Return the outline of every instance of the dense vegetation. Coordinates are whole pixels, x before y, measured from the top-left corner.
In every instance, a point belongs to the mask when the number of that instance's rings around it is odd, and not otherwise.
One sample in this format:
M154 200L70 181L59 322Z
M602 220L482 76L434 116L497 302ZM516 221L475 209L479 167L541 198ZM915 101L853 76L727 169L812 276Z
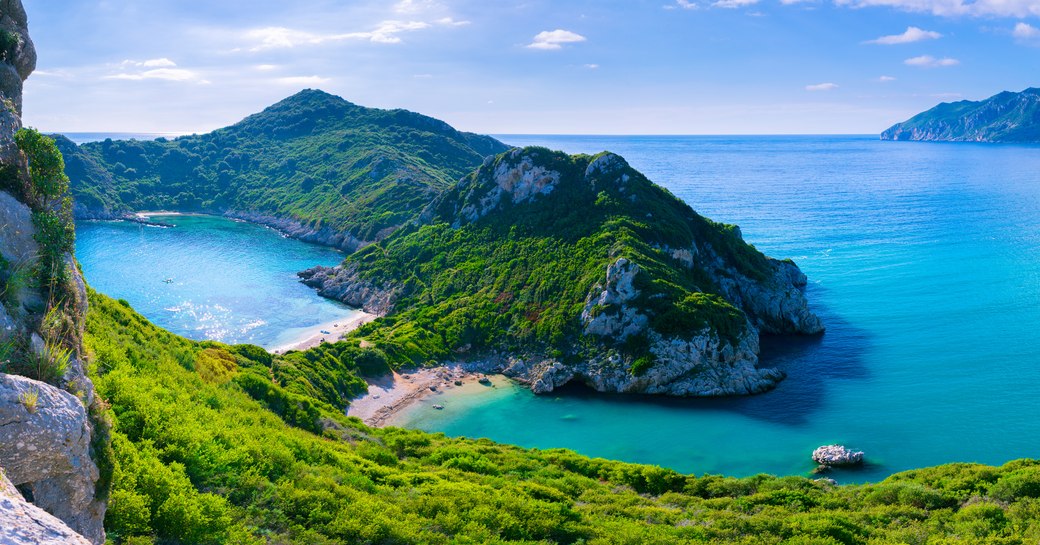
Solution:
M305 90L233 125L207 134L152 141L104 141L77 146L64 137L58 141L67 160L78 217L95 217L148 209L216 212L255 212L280 218L291 218L315 230L326 228L366 241L377 240L412 217L439 192L480 164L484 156L503 151L507 146L489 137L460 132L443 122L408 111L365 108L320 91Z
M970 464L956 464L898 474L878 484L843 486L797 477L758 476L744 479L683 475L661 468L587 458L565 450L533 450L391 428L370 429L277 378L279 362L255 347L192 342L155 327L123 303L91 293L86 340L99 393L112 405L115 470L105 529L115 544L294 544L369 543L373 544L526 543L647 544L711 543L816 544L1030 543L1040 537L1040 462L1016 461L999 468ZM342 343L315 353L296 354L298 360L318 360L353 347ZM343 372L356 378L359 366Z
M996 142L1040 142L1040 89L1030 88L1018 93L1005 91L981 101L962 101L940 104L901 123L896 124L882 133L881 138L885 140L928 140Z
M71 199L67 195L70 180L65 176L63 159L53 140L30 128L22 128L14 136L14 142L26 160L26 171L21 173L15 165L3 165L0 169L0 187L28 205L36 247L34 256L21 262L11 261L0 254L0 299L9 315L32 323L40 332L45 343L42 349L32 349L28 336L4 335L0 347L0 372L10 372L59 385L69 365L69 360L79 343L77 322L81 320L85 302L79 299L70 258L75 238Z
M378 286L396 286L401 294L393 313L364 327L356 334L384 349L395 362L422 363L470 350L539 351L563 358L587 356L588 350L599 350L601 340L582 335L581 313L592 286L605 282L606 266L624 257L641 267L635 279L642 295L632 303L647 315L651 329L666 336L690 336L710 327L723 338L733 340L747 327L743 312L722 298L711 274L702 267L687 268L672 257L668 249L699 247L713 250L748 278L763 278L771 271L767 258L742 241L732 226L717 224L695 213L690 207L612 155L611 167L586 177L589 164L604 156L568 155L539 147L498 155L440 197L425 212L426 223L407 226L388 239L349 256L344 265L357 267L361 278ZM516 205L508 196L488 215L469 221L462 210L496 192L495 171L514 169L524 159L561 175L551 193ZM632 358L645 357L646 332L630 338L606 339ZM617 308L594 308L597 313L618 312Z

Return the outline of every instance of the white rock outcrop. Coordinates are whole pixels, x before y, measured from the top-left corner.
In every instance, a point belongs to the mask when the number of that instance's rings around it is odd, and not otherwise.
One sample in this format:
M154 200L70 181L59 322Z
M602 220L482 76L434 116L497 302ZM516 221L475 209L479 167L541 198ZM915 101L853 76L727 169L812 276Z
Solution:
M813 461L824 466L832 467L849 466L861 464L864 459L864 452L860 451L854 451L842 445L824 445L814 450L812 454Z
M0 544L7 545L91 545L90 541L73 531L66 524L49 513L30 503L26 502L20 493L0 470Z
M0 374L0 465L9 481L32 490L32 503L61 519L74 530L96 543L104 542L103 523L104 503L95 498L95 486L99 476L98 468L90 456L91 428L83 402L72 394L46 384L23 377Z

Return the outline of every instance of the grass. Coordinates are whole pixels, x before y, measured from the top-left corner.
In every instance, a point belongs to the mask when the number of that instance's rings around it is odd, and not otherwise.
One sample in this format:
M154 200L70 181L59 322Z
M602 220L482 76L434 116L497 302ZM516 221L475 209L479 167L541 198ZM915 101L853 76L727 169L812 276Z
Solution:
M36 387L31 387L19 394L19 401L29 413L35 413L38 407L39 391Z

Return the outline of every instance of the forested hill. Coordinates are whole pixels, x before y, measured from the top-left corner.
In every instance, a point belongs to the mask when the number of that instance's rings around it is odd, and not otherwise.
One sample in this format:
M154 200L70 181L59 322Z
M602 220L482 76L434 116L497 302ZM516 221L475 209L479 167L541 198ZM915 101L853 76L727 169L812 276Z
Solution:
M1040 142L1040 88L1030 88L1018 93L1005 91L982 101L962 101L940 104L901 123L894 125L881 134L881 140L961 141L974 142Z
M424 212L419 223L402 228L387 239L349 256L341 267L313 269L300 274L323 294L386 316L356 333L401 361L420 363L496 353L509 355L490 361L491 368L530 383L535 392L546 392L575 379L599 391L680 395L752 394L772 387L783 375L776 370L756 369L759 333L819 333L824 326L808 308L803 290L807 279L792 262L769 259L742 240L738 228L710 221L611 153L575 156L534 147L516 148L493 157L434 201Z
M305 90L229 127L206 134L151 141L102 141L77 146L67 139L60 138L79 218L107 218L142 210L202 211L239 217L272 225L299 237L353 250L364 243L381 239L419 212L440 192L481 164L484 157L506 150L507 146L490 137L457 131L445 122L408 111L365 108L319 90Z

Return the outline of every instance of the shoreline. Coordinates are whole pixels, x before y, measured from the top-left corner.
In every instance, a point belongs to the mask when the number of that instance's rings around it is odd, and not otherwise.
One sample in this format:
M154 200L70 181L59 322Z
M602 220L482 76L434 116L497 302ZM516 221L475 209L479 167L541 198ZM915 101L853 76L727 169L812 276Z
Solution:
M486 374L480 372L466 371L459 363L431 368L424 368L412 370L402 373L395 371L388 375L374 379L366 379L368 390L366 394L351 401L346 414L359 418L369 427L382 427L394 425L394 421L403 411L429 398L450 390L479 382Z
M375 319L378 315L367 313L357 308L354 314L329 321L305 328L291 340L267 350L274 354L283 354L290 351L302 351L319 345L323 342L333 343L339 340L344 335ZM328 330L328 334L321 332Z

